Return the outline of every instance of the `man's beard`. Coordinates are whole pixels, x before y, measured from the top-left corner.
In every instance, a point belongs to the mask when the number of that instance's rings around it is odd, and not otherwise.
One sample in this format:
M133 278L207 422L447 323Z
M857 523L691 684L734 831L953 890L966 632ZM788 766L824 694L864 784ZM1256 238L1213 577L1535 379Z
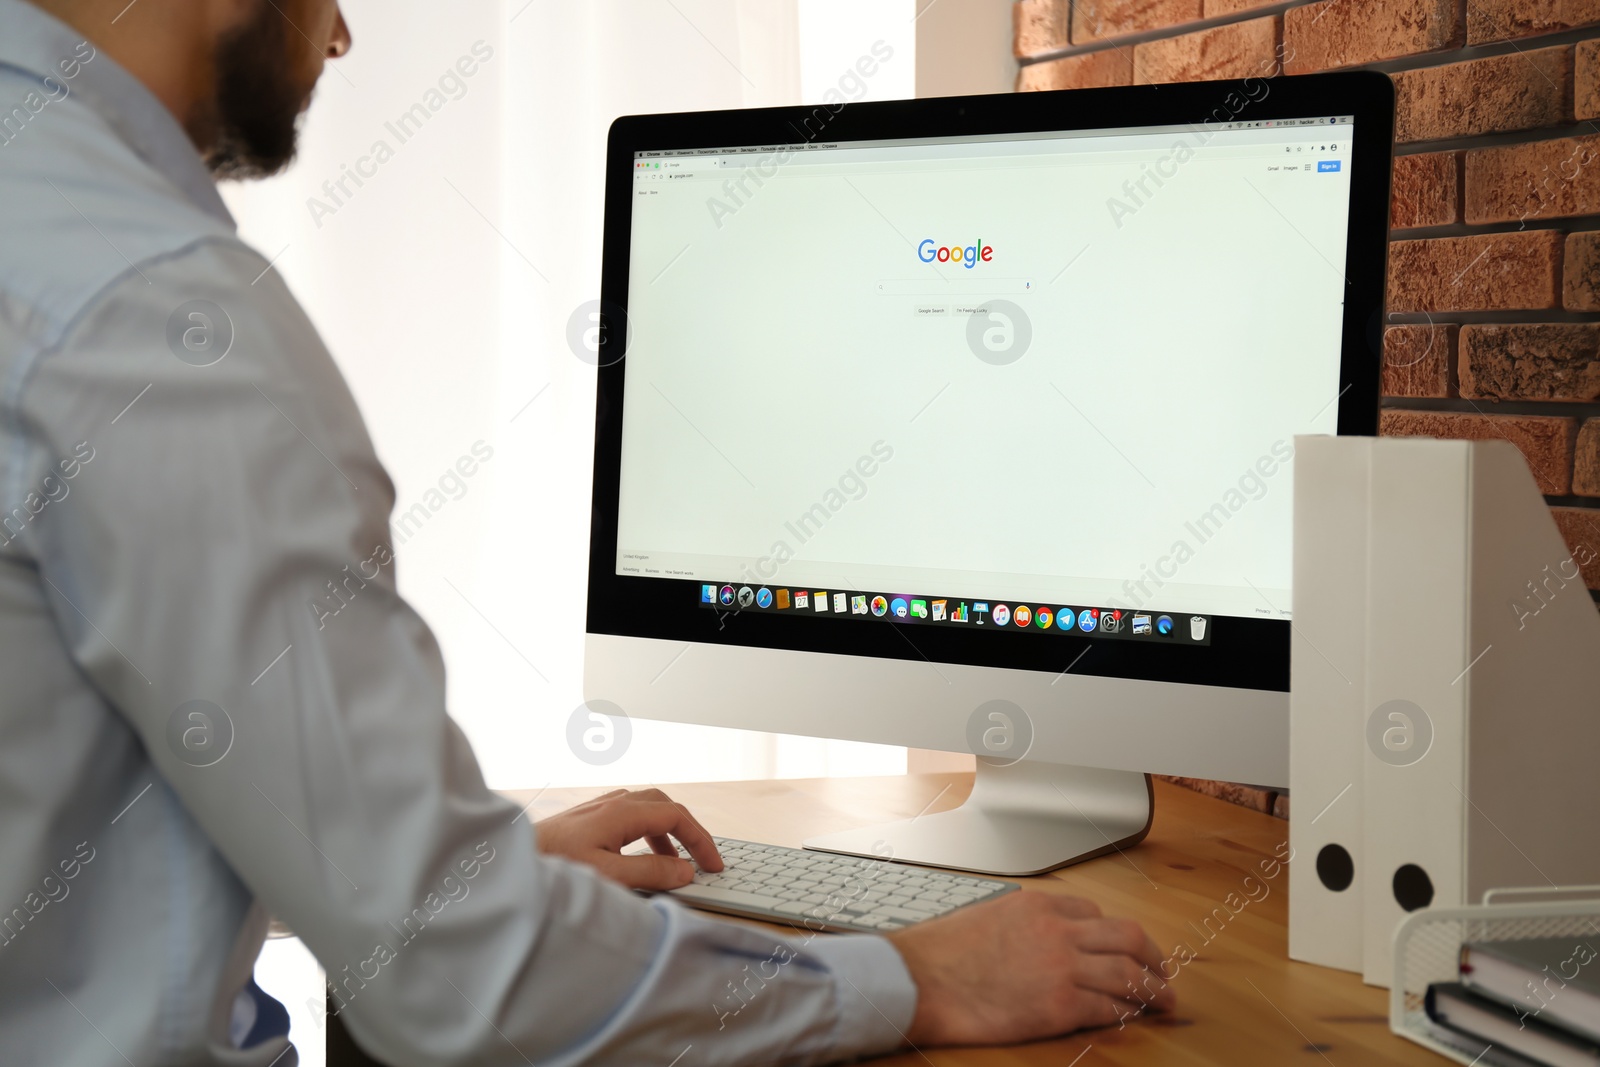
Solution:
M269 0L261 0L250 20L221 37L215 49L216 93L214 104L205 117L202 144L208 151L206 163L215 178L239 180L266 177L282 170L295 158L299 118L308 103L308 95L292 83L289 30L286 19Z

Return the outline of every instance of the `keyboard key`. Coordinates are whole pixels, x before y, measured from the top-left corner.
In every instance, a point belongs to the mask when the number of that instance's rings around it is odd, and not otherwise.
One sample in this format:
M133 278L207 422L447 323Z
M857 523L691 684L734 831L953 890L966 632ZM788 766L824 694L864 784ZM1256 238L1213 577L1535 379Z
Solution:
M772 910L782 915L805 915L822 910L816 905L807 901L784 901Z
M699 886L692 883L673 892L690 900L700 900L712 903L773 910L786 902L776 897L713 886Z

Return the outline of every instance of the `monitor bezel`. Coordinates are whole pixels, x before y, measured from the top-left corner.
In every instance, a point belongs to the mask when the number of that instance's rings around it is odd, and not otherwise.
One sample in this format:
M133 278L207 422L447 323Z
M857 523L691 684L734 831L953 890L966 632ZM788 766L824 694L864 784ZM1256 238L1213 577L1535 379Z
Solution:
M827 142L1063 131L1352 115L1353 139L1337 433L1374 436L1378 423L1394 111L1394 87L1386 74L1359 71L1285 77L829 105L627 116L615 120L609 133L600 303L605 344L599 359L586 632L593 634L1042 671L1189 684L1288 692L1290 623L1286 620L1219 615L1208 646L1134 641L1073 633L1011 632L848 620L766 611L709 611L696 602L701 580L617 575L616 562L627 330L616 328L628 305L634 164L637 152L774 144L804 145L795 133L824 115Z

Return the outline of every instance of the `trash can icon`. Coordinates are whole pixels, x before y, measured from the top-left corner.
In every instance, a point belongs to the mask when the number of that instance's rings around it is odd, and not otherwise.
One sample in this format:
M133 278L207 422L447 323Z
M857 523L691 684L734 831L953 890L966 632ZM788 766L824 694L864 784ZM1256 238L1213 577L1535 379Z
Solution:
M1196 641L1204 640L1207 623L1207 618L1198 615L1190 617L1191 638Z

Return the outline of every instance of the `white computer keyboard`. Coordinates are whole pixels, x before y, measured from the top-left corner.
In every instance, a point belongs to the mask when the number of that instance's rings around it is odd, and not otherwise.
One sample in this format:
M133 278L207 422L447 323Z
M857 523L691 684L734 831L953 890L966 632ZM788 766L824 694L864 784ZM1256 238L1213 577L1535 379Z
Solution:
M892 862L762 844L718 837L714 839L726 867L716 874L698 870L692 883L669 893L691 907L821 930L865 932L890 931L1019 889L1015 883L906 866ZM630 854L648 853L647 848Z

